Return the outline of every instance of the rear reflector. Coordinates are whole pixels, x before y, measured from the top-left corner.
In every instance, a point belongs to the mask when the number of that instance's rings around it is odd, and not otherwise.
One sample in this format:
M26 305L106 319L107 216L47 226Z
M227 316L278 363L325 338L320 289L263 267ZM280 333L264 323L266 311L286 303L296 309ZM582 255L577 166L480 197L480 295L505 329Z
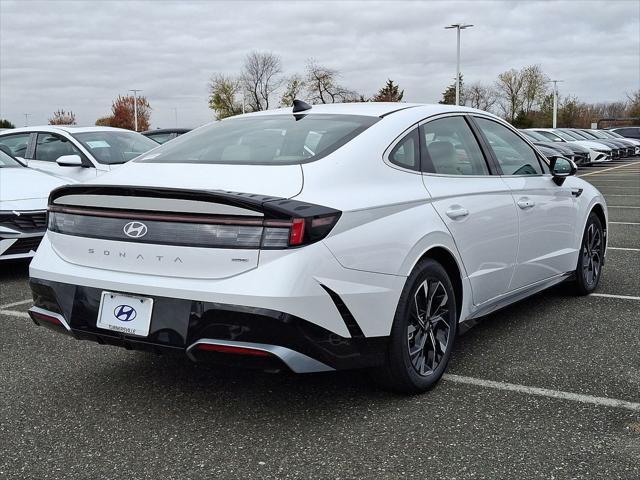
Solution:
M37 324L42 321L52 324L65 327L62 323L58 318L41 313L32 311L28 311L28 312L32 320Z
M236 354L250 356L256 356L265 357L272 356L269 352L261 350L250 348L233 346L212 344L197 344L196 349L206 351L221 353Z

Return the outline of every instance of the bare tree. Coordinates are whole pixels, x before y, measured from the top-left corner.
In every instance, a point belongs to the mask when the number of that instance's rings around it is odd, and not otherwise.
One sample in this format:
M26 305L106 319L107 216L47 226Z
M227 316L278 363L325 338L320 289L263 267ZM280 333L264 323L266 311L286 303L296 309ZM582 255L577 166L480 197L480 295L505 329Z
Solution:
M209 107L216 112L216 118L221 119L242 113L242 106L237 100L237 96L241 89L241 81L235 78L222 74L214 74L209 81Z
M514 69L511 69L498 75L498 79L495 85L499 99L498 103L506 119L513 122L518 114L523 108L523 97L524 79L522 73Z
M289 107L293 105L293 100L299 99L301 95L306 89L306 85L304 80L299 74L295 74L287 80L284 92L281 99L280 104L281 107Z
M532 65L522 69L519 73L522 78L523 87L522 90L522 95L523 111L528 114L538 107L544 98L548 90L547 85L549 80L548 76L544 73L539 65Z
M282 67L281 60L279 56L269 52L261 52L253 51L246 56L242 73L241 80L244 88L248 94L247 103L250 110L255 111L267 110L270 105L270 97L282 84L282 77L281 79Z
M492 86L484 84L480 82L477 82L470 84L466 87L465 96L465 105L482 110L490 111L497 101L497 95L495 90Z
M310 59L307 64L306 79L306 84L310 99L313 103L330 103L359 101L360 97L357 93L342 86L337 83L338 72L336 70L317 64L314 59Z

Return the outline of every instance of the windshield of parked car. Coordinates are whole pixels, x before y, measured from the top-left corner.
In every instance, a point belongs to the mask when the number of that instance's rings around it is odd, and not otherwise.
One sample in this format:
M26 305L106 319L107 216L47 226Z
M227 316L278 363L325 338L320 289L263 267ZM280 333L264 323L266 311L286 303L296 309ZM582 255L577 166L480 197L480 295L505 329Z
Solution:
M2 168L23 167L25 165L23 165L12 157L6 153L0 148L0 168Z
M584 140L584 138L571 133L572 132L560 131L554 131L554 133L564 139L564 140L572 142L578 140Z
M556 134L548 131L538 131L540 132L536 132L550 140L554 142L558 142L562 143L563 142L563 138ZM573 140L572 138L571 141Z
M138 161L165 163L206 163L268 165L280 165L306 163L324 157L349 141L380 119L376 117L348 115L311 114L287 115L267 115L230 118L200 128L166 143L150 154L142 156Z
M564 131L564 132L573 137L580 140L593 140L594 137L590 137L590 136L581 132L573 130L569 131Z
M136 132L120 131L100 131L96 130L91 132L73 133L72 136L80 142L93 156L99 163L106 164L117 164L124 163L158 146L158 143Z
M610 139L610 137L599 132L590 130L590 131L584 133L587 133L591 135L595 138L602 139Z
M549 139L544 137L544 136L536 132L528 130L521 130L522 134L523 133L530 138L536 141L540 141L547 142L549 141Z
M608 138L625 138L619 135L614 132L610 131L602 131L598 133L600 133Z

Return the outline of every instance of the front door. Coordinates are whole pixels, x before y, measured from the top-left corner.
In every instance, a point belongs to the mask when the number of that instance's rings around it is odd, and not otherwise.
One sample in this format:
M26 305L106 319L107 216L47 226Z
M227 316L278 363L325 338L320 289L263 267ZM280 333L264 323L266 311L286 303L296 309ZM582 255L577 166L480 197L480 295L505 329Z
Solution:
M536 283L560 274L575 270L577 257L576 226L576 202L569 185L559 186L554 182L547 166L532 147L509 128L493 120L475 116L475 121L487 140L502 171L502 178L512 191L519 221L519 245L516 270L511 285L512 290Z
M94 179L97 175L97 171L83 153L68 139L62 136L53 133L39 132L37 138L33 159L29 160L29 167L52 173L55 175L71 178L78 181L84 181ZM61 166L56 163L57 158L66 155L79 155L87 165L82 167L68 166Z

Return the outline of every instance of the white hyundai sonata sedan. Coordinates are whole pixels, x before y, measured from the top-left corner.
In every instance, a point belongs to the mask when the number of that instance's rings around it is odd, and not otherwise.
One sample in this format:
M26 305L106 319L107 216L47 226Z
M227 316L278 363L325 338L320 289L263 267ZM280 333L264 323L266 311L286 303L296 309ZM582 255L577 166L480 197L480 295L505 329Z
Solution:
M529 141L501 119L479 110L452 106L381 103L310 105L296 101L293 110L282 109L233 117L192 131L93 181L56 189L49 198L48 232L29 269L35 305L29 312L35 322L80 339L154 352L181 351L193 360L303 372L367 367L383 385L402 392L424 392L441 377L447 365L460 323L475 319L565 280L573 282L577 294L586 294L598 287L607 243L607 210L604 198L592 185L574 176L576 165L561 156L546 160Z

